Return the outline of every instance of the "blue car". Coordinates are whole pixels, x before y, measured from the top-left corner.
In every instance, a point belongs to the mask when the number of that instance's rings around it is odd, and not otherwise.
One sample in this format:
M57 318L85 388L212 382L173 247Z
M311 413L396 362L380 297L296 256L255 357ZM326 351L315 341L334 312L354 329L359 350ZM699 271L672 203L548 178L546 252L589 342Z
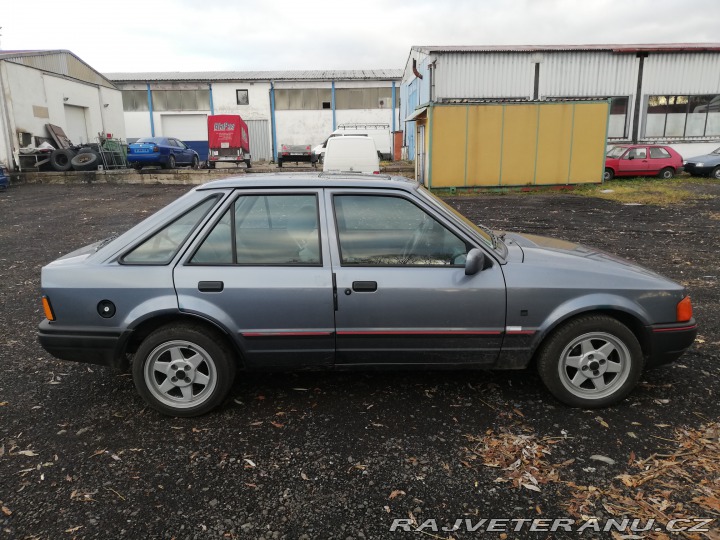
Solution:
M191 149L180 140L169 137L149 137L142 138L128 146L127 160L131 166L138 170L145 166L160 166L167 169L173 169L178 165L183 165L198 168L200 160L197 152Z
M6 190L9 186L9 182L10 180L7 169L4 166L0 165L0 191L2 191Z
M709 176L716 179L720 179L720 147L711 152L710 154L688 158L684 163L684 170L695 176Z

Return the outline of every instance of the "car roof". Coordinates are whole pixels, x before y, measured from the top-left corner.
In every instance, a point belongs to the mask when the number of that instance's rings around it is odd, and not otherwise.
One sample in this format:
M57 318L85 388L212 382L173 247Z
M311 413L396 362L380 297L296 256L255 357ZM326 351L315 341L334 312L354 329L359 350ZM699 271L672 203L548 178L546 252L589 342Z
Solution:
M619 147L627 148L644 147L653 147L668 148L668 145L655 144L649 143L639 143L635 144L616 144L612 146Z
M248 188L246 189L263 188L277 189L282 188L301 188L305 187L318 188L338 187L365 188L390 188L401 189L409 191L417 188L419 184L414 180L398 176L361 174L321 173L266 173L231 177L206 183L196 188L198 190Z

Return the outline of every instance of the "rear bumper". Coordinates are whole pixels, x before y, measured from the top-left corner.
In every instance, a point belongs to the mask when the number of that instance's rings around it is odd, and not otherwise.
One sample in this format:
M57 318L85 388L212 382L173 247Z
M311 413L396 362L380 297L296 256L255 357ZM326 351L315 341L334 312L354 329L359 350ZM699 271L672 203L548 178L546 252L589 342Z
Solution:
M38 339L41 346L50 354L59 359L102 365L119 368L126 368L128 363L124 355L120 354L122 344L126 342L127 333L112 329L102 329L87 327L67 327L57 326L46 319L38 326Z
M157 153L149 153L147 154L128 154L127 159L128 163L153 164L163 164L167 162L168 156Z
M678 359L693 343L697 334L697 325L694 319L690 321L682 324L660 325L655 325L648 327L650 338L650 355L647 364L648 368L669 363Z

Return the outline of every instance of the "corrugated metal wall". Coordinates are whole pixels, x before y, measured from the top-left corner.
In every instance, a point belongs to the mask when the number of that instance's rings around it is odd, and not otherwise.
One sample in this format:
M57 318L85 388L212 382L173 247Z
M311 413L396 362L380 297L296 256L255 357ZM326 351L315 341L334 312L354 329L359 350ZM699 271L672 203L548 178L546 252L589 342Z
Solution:
M272 146L270 140L270 129L268 120L247 120L250 142L250 151L253 161L265 160L268 161L272 160Z
M540 57L539 98L554 97L627 96L635 93L637 85L637 77L639 60L632 54L619 55L608 52L567 52L563 53L544 54Z
M67 53L50 53L52 54L29 55L25 56L21 55L4 58L5 60L42 70L67 76L83 81L110 88L115 87L87 65L80 61L72 55Z
M665 94L674 95L695 94L715 94L720 93L720 54L714 53L700 53L686 54L652 54L645 58L643 80L643 93L652 95Z
M534 79L534 65L531 61L531 55L519 53L447 53L438 56L435 74L435 100L454 98L532 98Z

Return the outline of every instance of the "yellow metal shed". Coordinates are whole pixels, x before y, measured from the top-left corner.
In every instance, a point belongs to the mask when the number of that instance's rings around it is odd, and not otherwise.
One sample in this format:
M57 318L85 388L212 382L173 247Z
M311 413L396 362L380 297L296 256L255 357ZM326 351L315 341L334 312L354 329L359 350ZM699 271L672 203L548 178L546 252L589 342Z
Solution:
M609 108L609 100L595 101L567 101L507 103L432 104L417 110L409 119L416 121L416 178L425 185L432 188L544 185L561 185L585 183L601 183L603 178Z

